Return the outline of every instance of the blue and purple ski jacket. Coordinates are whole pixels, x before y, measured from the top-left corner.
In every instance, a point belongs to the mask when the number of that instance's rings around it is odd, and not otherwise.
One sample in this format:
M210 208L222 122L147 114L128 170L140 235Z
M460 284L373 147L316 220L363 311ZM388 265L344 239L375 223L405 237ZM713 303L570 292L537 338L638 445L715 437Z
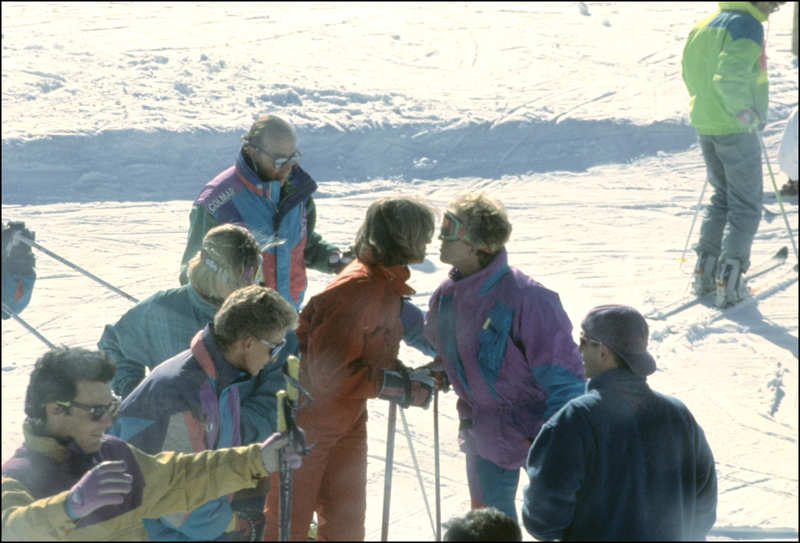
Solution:
M572 326L556 294L508 264L506 250L502 249L491 264L470 276L462 277L456 269L451 270L450 277L439 286L431 298L424 332L441 356L449 379L459 398L457 405L459 420L471 420L472 430L480 456L506 469L523 467L529 447L544 422L570 399L585 392L585 381L582 359L572 338Z
M327 256L337 248L325 242L313 231L316 215L312 196L318 185L304 170L295 165L283 189L279 181L264 181L253 171L241 150L235 164L222 172L204 186L192 207L187 244L182 260L181 283L187 283L186 268L188 262L202 246L202 239L211 228L220 224L231 223L245 227L252 233L261 247L267 247L262 252L262 272L265 286L275 289L299 311L307 285L306 265L324 272L332 272ZM282 241L278 246L268 245L276 238Z
M255 378L233 366L225 359L217 347L209 324L192 339L190 348L157 366L133 392L123 401L116 421L110 432L151 455L164 450L191 452L242 445L240 426L241 403L255 392ZM156 540L202 540L215 539L234 526L229 496L216 499L201 506L187 515L181 514L144 521L149 537Z

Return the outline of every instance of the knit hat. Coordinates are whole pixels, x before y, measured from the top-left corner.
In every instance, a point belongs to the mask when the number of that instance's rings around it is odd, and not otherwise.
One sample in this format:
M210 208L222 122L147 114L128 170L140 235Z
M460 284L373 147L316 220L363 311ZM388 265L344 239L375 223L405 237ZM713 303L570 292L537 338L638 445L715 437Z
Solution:
M649 334L649 328L643 316L634 308L622 305L602 305L591 309L581 324L583 330L588 337L605 345L621 358L633 372L642 377L652 374L656 369L655 360L647 350L647 345Z

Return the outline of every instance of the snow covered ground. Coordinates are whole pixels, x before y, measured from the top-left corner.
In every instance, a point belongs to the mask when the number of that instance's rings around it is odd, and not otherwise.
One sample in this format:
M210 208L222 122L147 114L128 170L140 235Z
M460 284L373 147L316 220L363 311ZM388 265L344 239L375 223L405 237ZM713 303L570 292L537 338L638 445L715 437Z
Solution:
M705 174L693 128L687 122L687 96L680 78L680 57L685 37L695 21L714 9L715 3L174 3L2 3L2 216L25 221L42 245L140 299L176 284L191 202L206 181L233 162L242 135L257 115L274 111L297 125L303 166L318 182L318 231L341 247L350 243L369 203L382 195L420 193L441 210L458 191L485 189L506 203L514 228L509 244L510 262L558 292L575 327L592 306L616 301L650 312L686 294L694 255L680 261ZM660 366L650 385L685 401L707 433L717 462L719 481L718 526L798 527L798 276L788 263L760 281L759 299L722 313L702 304L663 321L651 320L651 350ZM94 348L104 325L115 321L132 303L44 254L37 253L38 282L23 318L53 342ZM2 460L6 460L20 443L24 392L32 364L47 348L14 321L2 321ZM763 135L773 167L785 120L798 99L798 70L790 51L792 7L786 4L766 24L771 89L769 123ZM427 540L433 533L399 417L389 539ZM439 398L443 521L470 508L463 459L456 442L455 396L451 393ZM380 537L387 404L370 403L367 539ZM409 410L406 414L431 509L433 505L433 411ZM792 264L796 263L783 219L765 214L753 245L754 264L788 245ZM411 274L421 308L446 273L435 240L428 248L428 260ZM323 288L330 277L311 271L306 299ZM798 236L797 200L785 203L793 233ZM400 355L413 366L425 362L424 357L404 347ZM765 191L773 190L765 165ZM786 177L775 170L779 187Z

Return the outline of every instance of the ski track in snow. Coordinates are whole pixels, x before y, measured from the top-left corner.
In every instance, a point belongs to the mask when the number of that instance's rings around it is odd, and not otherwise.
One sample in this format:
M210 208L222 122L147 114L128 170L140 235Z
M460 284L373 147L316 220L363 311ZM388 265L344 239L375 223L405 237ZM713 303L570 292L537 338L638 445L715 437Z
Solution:
M440 211L458 191L487 190L506 204L514 228L509 245L510 262L558 293L576 329L588 309L600 303L629 303L645 313L686 293L694 257L691 251L680 261L704 172L693 129L686 123L686 95L679 76L684 35L710 4L590 3L476 4L279 4L170 4L131 13L131 5L4 3L2 15L2 211L4 219L24 220L41 244L139 299L176 284L191 203L201 185L233 162L242 135L257 114L272 110L296 123L303 166L317 181L318 232L341 247L350 243L368 205L377 198L400 193L425 195ZM753 302L724 312L700 304L663 321L650 320L651 350L660 365L650 385L685 402L704 428L718 464L719 498L717 526L798 527L797 274L787 269L796 261L791 252L784 271L774 273ZM115 322L132 303L49 257L37 252L38 278L31 303L21 316L53 343L94 348L105 324ZM2 322L3 461L20 445L24 392L31 366L46 348L13 320ZM790 9L785 6L769 24L770 110L764 141L775 158L785 119L797 101L797 71L788 52ZM397 422L390 539L431 540L430 524L401 422ZM470 509L463 457L457 446L456 396L452 393L439 395L443 522ZM387 412L386 402L369 401L367 540L380 537ZM433 508L432 412L412 408L406 412L428 500ZM413 301L422 308L446 273L433 240L425 263L412 271ZM752 246L754 263L789 244L783 220L766 213ZM310 270L306 301L331 278ZM399 356L413 367L427 360L404 345ZM784 202L795 237L798 229L797 201ZM520 506L526 478L522 472L517 499ZM773 190L765 167L765 192Z

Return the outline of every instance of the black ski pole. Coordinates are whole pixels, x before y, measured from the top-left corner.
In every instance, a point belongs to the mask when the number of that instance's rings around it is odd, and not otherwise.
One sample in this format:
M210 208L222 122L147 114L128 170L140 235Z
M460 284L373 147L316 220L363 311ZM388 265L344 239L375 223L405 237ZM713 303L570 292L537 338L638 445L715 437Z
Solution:
M441 541L441 506L440 483L440 462L438 416L438 387L434 389L433 407L434 427L434 444L435 476L435 509L436 541Z
M279 472L280 477L279 500L279 541L289 541L291 497L291 471L286 460L281 457ZM282 389L276 393L277 405L277 431L285 434L287 430L286 411L287 392Z
M394 443L397 406L396 402L390 401L387 435L386 454L384 485L383 514L381 532L381 541L387 541L390 505L392 476Z

